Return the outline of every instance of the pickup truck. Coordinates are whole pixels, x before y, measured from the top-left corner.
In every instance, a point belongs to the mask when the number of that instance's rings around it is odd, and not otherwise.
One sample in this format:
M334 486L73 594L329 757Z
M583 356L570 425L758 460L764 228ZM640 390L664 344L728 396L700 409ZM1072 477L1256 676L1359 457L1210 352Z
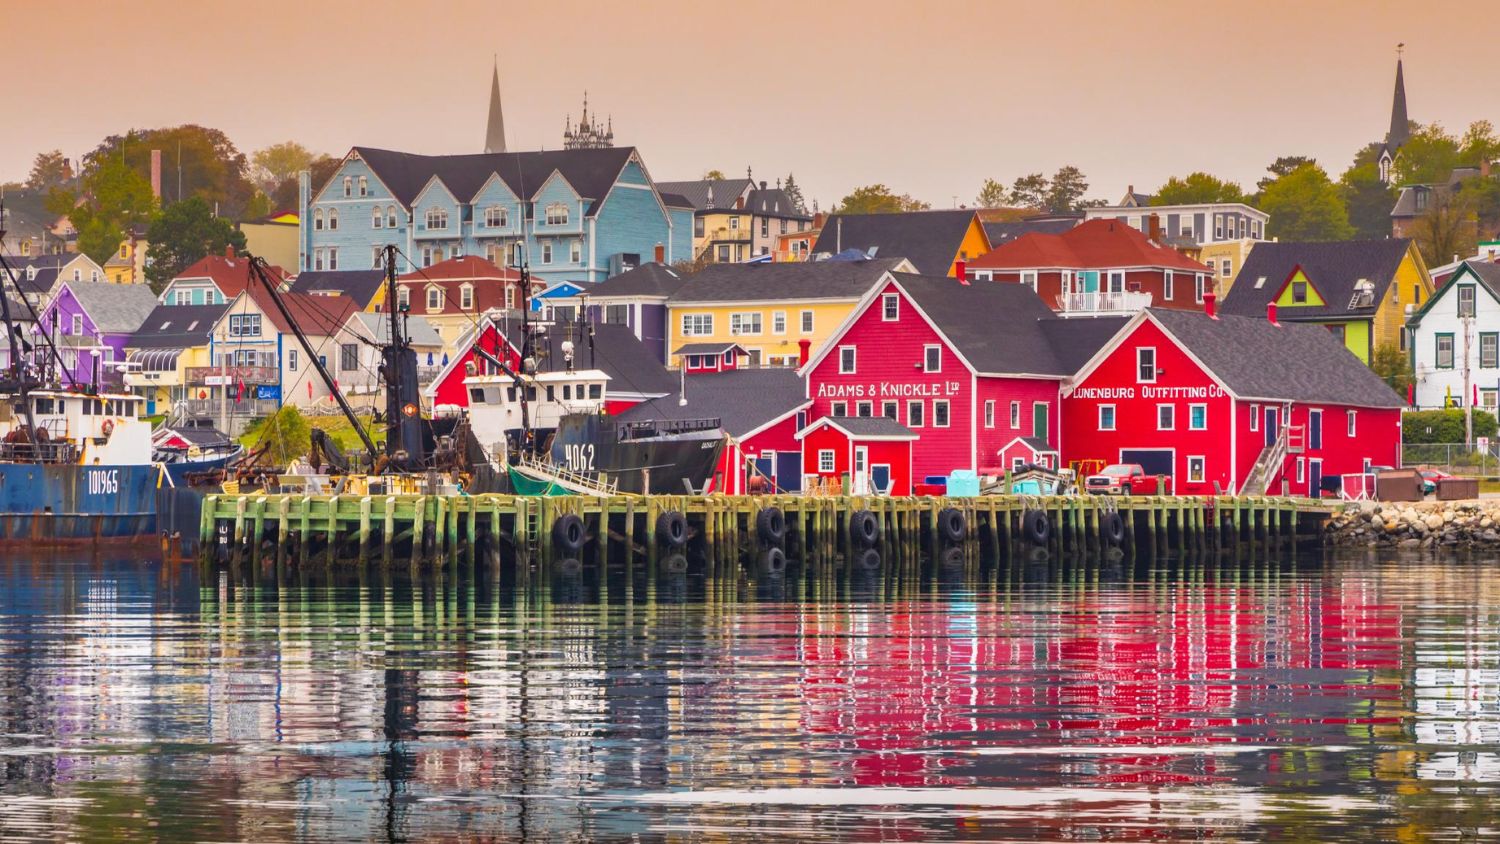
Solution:
M1158 490L1158 478L1163 479L1168 476L1148 475L1140 464L1114 464L1105 467L1100 473L1089 476L1085 482L1085 490L1089 493L1115 495L1155 495Z

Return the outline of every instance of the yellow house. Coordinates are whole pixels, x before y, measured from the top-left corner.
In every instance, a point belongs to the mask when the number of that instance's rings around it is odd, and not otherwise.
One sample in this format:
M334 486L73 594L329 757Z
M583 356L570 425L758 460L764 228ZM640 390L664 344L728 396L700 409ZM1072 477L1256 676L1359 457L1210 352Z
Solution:
M1198 244L1194 248L1181 250L1190 257L1214 269L1215 291L1220 300L1230 291L1253 246L1261 241L1247 238Z
M1351 352L1368 364L1382 347L1406 351L1405 319L1433 295L1432 279L1414 243L1408 239L1381 240L1316 243L1257 242L1223 302L1223 313L1266 318L1273 303L1278 320L1322 324L1341 339Z
M120 284L143 284L147 281L144 273L146 256L148 245L142 230L131 234L124 240L103 266L106 280L111 283Z
M694 210L693 257L699 263L736 263L774 254L779 236L809 229L814 218L798 213L779 181L773 186L763 181L756 183L747 174L746 178L710 179L682 182L658 182L657 187L664 194L679 197Z
M239 229L246 237L246 252L265 259L270 264L289 268L301 266L299 231L299 216L294 211L282 211L253 221L238 224Z
M900 258L878 258L869 260L710 265L692 276L667 301L668 364L679 364L677 350L691 344L737 344L747 352L752 366L797 366L803 340L808 342L808 354L816 354L869 289L883 282L891 272L913 272L911 262Z
M968 262L988 253L992 247L978 214L974 210L960 209L882 214L832 215L826 219L812 250L815 258L819 255L834 255L854 250L874 258L906 258L920 274L956 276L959 262Z
M215 305L158 305L125 345L127 367L124 377L126 386L147 400L148 413L168 413L182 401L206 402L208 391L205 386L194 387L188 380L189 369L211 367L210 344L213 328L229 307L227 303Z

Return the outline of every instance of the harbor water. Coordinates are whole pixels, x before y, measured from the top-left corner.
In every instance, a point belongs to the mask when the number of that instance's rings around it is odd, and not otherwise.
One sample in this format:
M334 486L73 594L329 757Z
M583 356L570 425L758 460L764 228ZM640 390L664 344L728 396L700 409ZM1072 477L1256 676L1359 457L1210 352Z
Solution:
M669 558L649 571L556 560L529 576L469 569L208 567L164 560L151 551L10 553L0 563L0 840L156 841L1235 840L1476 840L1500 833L1500 562L1470 557L1376 555L981 563L974 554L893 570L873 551L835 572Z

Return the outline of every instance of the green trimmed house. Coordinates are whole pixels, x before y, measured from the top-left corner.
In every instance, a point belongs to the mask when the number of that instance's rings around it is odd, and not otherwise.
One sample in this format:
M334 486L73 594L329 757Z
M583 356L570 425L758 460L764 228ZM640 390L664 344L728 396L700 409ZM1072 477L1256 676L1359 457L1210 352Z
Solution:
M1415 405L1420 408L1462 407L1472 403L1495 411L1500 395L1500 264L1478 260L1469 260L1461 263L1446 284L1410 317L1408 328L1411 338Z

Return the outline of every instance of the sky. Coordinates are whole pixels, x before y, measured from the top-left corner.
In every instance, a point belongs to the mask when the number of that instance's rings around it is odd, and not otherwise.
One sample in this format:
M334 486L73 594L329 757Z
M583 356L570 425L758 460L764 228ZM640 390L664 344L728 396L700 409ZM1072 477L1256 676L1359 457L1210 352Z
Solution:
M1389 120L1397 42L1404 42L1409 115L1459 132L1476 118L1500 122L1500 74L1488 52L1462 36L1466 22L1483 27L1489 4L1478 0L1259 0L1250 4L1203 0L1034 0L729 4L662 0L596 2L262 0L252 3L140 0L59 5L53 0L5 0L6 47L0 61L9 126L0 136L0 180L23 180L37 151L59 148L75 159L112 133L192 122L222 128L245 153L287 139L338 156L356 144L429 154L482 151L492 61L498 61L510 149L559 148L565 116L577 117L585 89L592 109L612 117L617 144L638 146L653 179L695 179L711 168L768 180L793 172L807 197L827 208L856 186L879 182L941 207L972 203L983 182L1076 165L1088 176L1091 197L1116 201L1130 185L1148 191L1170 176L1202 169L1250 187L1277 155L1313 155L1337 177L1360 147L1383 136Z

